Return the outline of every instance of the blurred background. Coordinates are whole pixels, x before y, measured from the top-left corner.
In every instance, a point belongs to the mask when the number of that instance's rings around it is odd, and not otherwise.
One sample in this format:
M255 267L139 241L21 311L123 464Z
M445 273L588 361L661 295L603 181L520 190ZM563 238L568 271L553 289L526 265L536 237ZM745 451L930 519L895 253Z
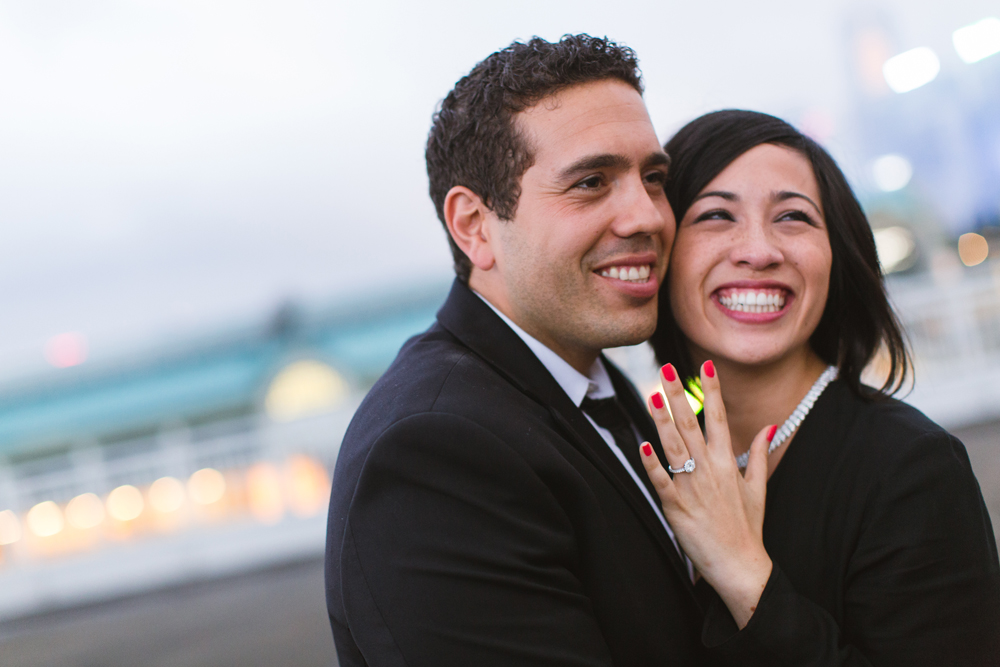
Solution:
M359 401L407 337L429 326L451 282L450 256L426 189L422 149L435 104L474 63L515 39L579 32L605 35L635 48L641 59L651 117L662 139L702 112L738 106L780 115L823 143L840 162L870 215L883 267L915 352L917 382L906 398L965 440L996 526L1000 507L1000 6L989 1L645 2L370 3L224 0L0 0L0 592L0 651L5 665L335 665L325 610L321 563L330 479L343 432ZM652 378L652 355L642 346L612 352L642 385Z

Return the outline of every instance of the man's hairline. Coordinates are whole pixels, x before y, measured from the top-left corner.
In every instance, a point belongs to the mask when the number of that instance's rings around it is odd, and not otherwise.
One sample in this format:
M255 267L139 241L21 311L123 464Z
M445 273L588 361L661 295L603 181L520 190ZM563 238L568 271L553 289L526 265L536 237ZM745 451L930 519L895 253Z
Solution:
M537 150L531 141L531 135L518 120L530 111L539 107L546 99L555 98L569 89L604 82L618 82L636 92L645 105L644 91L640 82L637 86L617 76L607 76L599 78L566 84L558 87L523 109L510 115L515 141L523 141L522 147L524 148L526 158L523 170L517 177L516 186L518 194L509 218L505 218L499 215L491 205L487 207L501 222L510 222L516 214L520 202L521 188L524 176L534 164ZM548 109L553 110L559 107L558 103ZM667 154L667 165L671 159Z

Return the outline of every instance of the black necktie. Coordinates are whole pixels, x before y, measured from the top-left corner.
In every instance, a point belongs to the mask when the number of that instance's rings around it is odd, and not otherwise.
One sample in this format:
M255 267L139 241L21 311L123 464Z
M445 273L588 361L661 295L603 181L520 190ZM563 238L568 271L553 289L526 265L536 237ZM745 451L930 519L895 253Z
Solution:
M580 408L594 420L597 424L611 433L618 447L632 466L639 478L650 492L653 499L657 500L656 492L650 481L640 458L638 447L639 443L633 430L631 421L615 396L601 399L584 398Z
M641 461L638 449L638 441L633 430L631 421L615 396L603 399L592 399L586 396L581 404L581 409L588 415L600 426L608 430L612 435L616 444L626 457L649 492L654 502L659 504L659 499L657 493L650 480ZM686 556L680 546L676 544L681 560L686 563Z

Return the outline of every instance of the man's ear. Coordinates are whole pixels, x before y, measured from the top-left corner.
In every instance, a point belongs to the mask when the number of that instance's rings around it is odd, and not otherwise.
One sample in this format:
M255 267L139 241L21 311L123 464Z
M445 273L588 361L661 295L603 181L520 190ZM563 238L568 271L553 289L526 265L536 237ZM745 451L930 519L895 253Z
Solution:
M443 206L447 228L452 238L458 246L469 258L474 266L483 271L489 271L495 264L495 256L491 243L492 237L488 222L493 214L480 197L468 188L463 186L453 186L447 194Z

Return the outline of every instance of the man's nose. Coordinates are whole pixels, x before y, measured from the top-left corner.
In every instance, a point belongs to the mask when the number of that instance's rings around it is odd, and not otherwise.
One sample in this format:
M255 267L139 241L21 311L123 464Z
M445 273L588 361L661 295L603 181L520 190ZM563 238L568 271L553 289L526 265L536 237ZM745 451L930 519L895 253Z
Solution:
M655 201L641 177L628 179L628 184L621 188L620 198L620 206L615 218L614 232L618 237L627 238L638 234L649 235L655 235L661 233L667 224L673 224L673 217L664 195L660 202Z
M757 270L762 270L781 263L784 259L783 254L775 239L769 223L764 220L746 221L739 226L730 254L730 259L734 264L741 265Z

